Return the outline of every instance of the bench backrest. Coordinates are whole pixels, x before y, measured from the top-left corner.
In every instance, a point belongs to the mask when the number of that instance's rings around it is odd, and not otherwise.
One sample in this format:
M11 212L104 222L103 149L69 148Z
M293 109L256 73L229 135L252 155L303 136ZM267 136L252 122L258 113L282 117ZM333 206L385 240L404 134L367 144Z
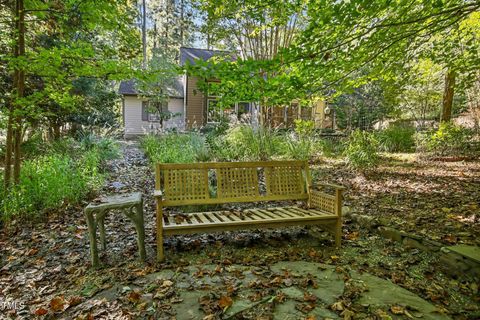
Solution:
M264 162L234 162L179 164L157 164L155 189L162 192L162 206L169 206L215 204L241 202L273 201L290 200L301 200L308 199L310 180L307 161L266 161Z

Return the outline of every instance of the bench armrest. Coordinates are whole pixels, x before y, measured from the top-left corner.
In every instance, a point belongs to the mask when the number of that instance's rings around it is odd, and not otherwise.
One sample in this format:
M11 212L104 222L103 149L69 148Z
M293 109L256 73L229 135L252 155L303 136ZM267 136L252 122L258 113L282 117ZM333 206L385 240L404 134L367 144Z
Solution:
M342 193L346 188L342 186L334 184L323 183L319 183L320 186L325 187L331 188L335 189L335 195L328 194L322 191L315 189L315 185L310 187L309 194L308 205L313 208L316 208L331 214L334 214L340 217L342 216Z

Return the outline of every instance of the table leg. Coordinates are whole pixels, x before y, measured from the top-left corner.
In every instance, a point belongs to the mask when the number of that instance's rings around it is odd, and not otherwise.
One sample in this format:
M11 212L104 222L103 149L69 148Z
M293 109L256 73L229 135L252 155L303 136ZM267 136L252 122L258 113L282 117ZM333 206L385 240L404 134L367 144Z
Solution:
M95 220L95 218L92 211L87 211L86 209L85 213L89 232L90 248L92 267L97 268L99 265L98 251L97 247L96 234L97 224Z

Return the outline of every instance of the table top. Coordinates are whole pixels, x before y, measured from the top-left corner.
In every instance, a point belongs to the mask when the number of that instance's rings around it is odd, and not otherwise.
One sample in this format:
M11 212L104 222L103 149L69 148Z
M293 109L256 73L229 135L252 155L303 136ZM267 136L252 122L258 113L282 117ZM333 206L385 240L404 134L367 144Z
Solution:
M142 194L139 192L135 192L133 193L117 194L113 195L105 196L100 197L91 202L85 209L86 210L104 209L113 208L117 208L126 207L132 205L139 204L142 200Z

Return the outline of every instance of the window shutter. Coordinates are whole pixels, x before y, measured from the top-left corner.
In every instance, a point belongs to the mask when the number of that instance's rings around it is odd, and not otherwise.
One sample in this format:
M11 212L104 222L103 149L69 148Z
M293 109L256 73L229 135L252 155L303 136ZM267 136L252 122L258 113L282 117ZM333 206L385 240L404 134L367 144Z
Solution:
M149 120L148 103L145 101L143 101L142 104L142 121L147 121Z

